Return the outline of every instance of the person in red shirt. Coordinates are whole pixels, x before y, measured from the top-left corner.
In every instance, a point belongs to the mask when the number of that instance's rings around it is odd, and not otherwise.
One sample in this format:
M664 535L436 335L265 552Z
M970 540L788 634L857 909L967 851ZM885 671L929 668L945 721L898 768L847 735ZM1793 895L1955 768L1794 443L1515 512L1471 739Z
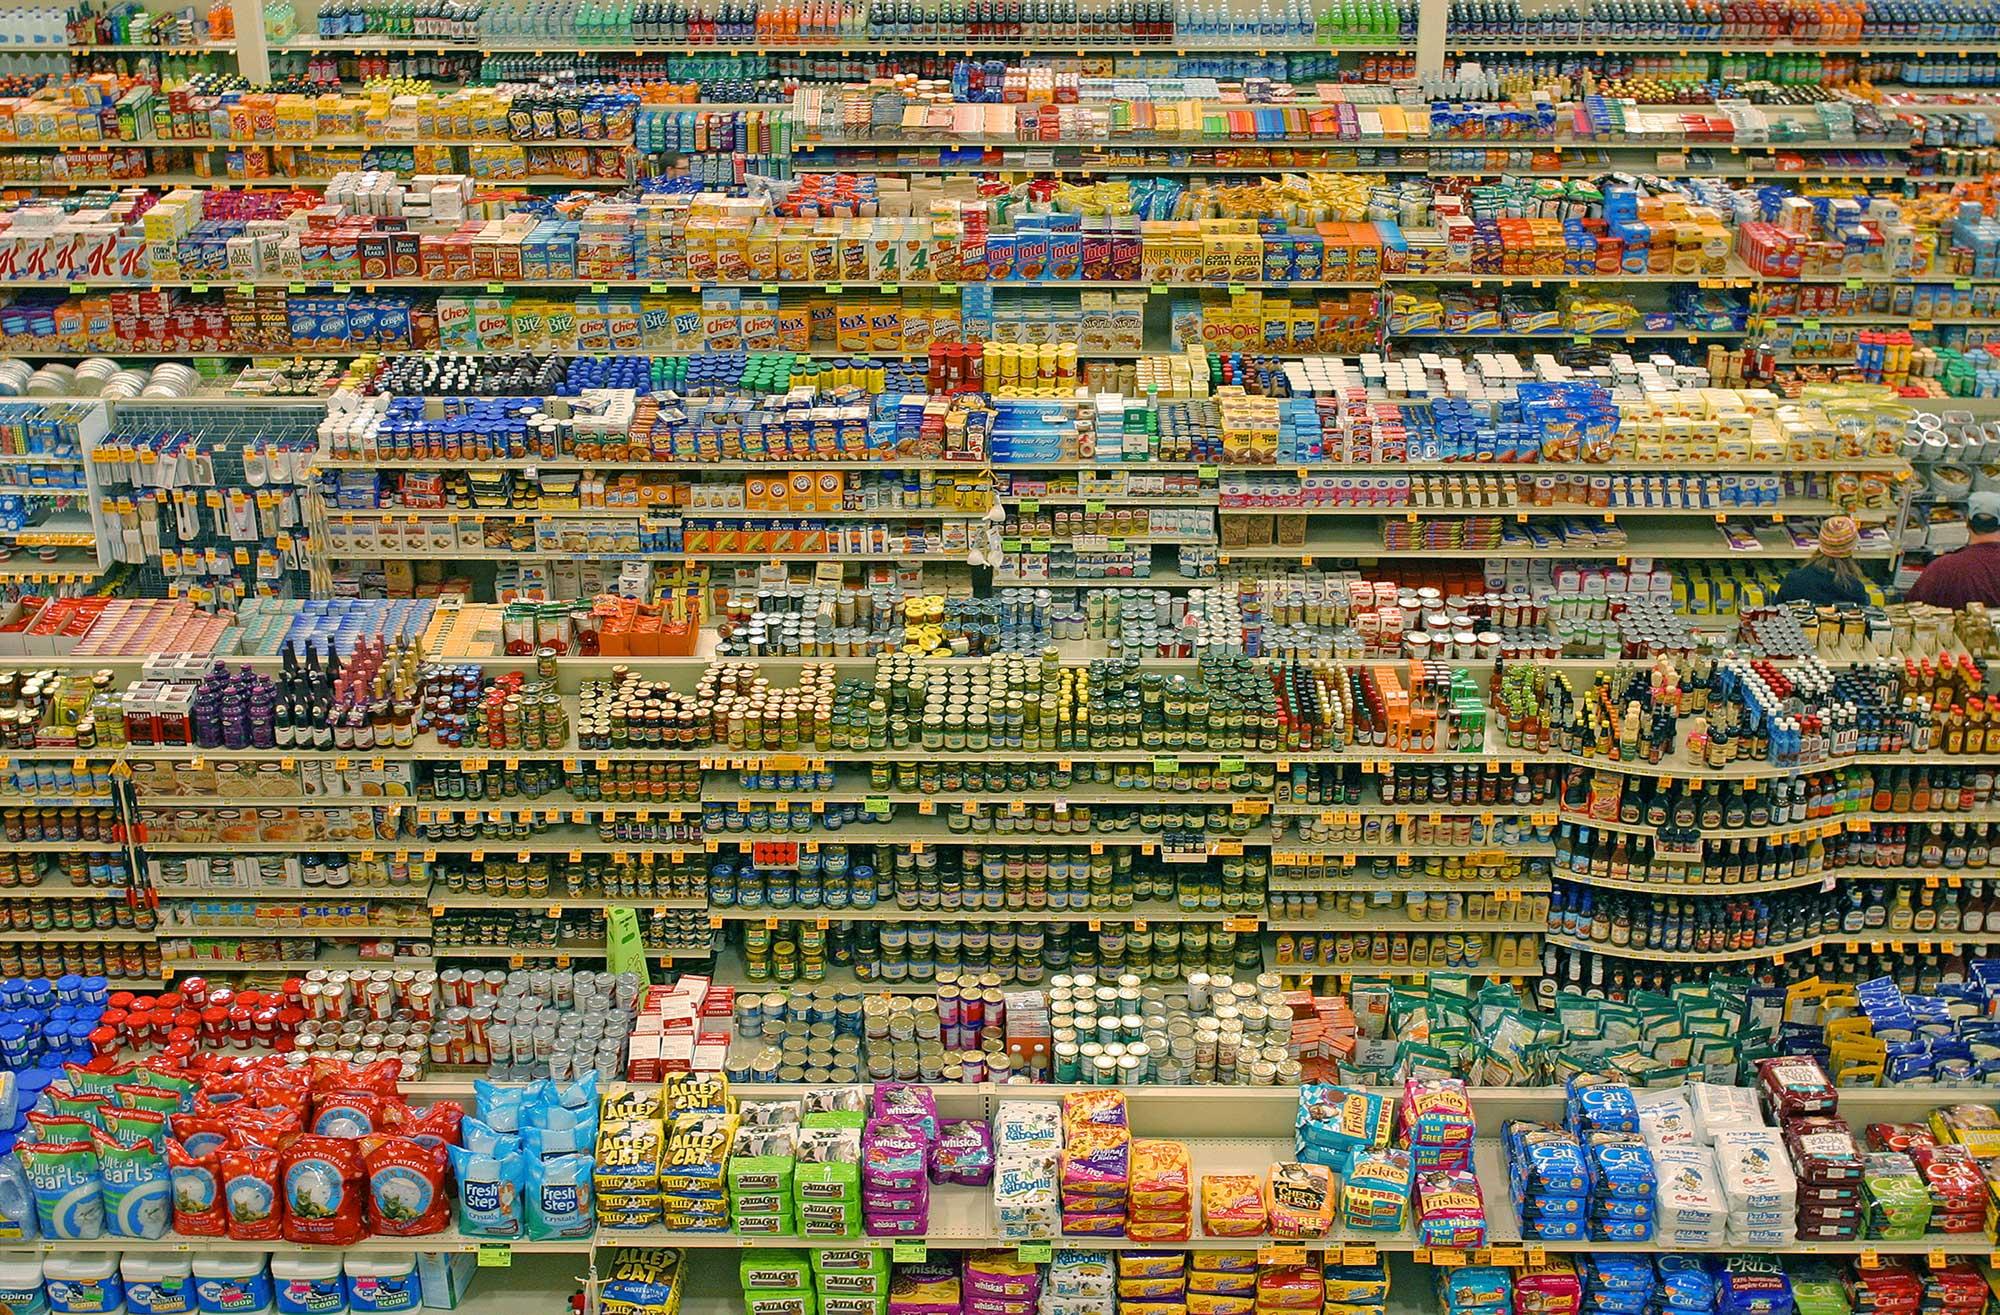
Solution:
M1970 494L1967 505L1969 537L1966 547L1931 560L1906 594L1906 600L1959 610L1971 602L2000 607L2000 492L1983 491Z

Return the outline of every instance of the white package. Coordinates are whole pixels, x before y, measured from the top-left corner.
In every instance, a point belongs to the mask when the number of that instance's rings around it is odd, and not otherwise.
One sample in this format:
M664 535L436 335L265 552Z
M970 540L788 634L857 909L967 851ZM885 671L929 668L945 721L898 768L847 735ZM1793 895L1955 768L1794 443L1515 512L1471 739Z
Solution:
M1692 1081L1686 1087L1694 1113L1697 1135L1701 1141L1712 1144L1720 1133L1731 1130L1762 1128L1764 1122L1754 1091L1744 1088Z
M1014 1153L1038 1154L1059 1152L1063 1145L1059 1108L1052 1102L1003 1101L994 1117L994 1143L996 1160Z
M1017 1154L1003 1157L996 1162L993 1183L995 1211L1001 1237L1013 1239L1053 1238L1060 1232L1060 1210L1056 1182L1056 1165L1053 1156Z
M1662 1147L1693 1144L1699 1141L1691 1102L1682 1090L1670 1088L1661 1090L1643 1090L1635 1092L1640 1128L1648 1147L1654 1151L1656 1158Z
M1797 1181L1780 1134L1774 1129L1760 1128L1722 1132L1715 1138L1716 1161L1725 1195L1732 1213L1758 1209L1769 1210L1795 1208Z

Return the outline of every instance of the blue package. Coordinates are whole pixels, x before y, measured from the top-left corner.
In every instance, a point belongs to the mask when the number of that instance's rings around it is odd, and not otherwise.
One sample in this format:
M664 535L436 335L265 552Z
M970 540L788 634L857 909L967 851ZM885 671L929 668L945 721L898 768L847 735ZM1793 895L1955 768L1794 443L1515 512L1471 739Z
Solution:
M592 1192L594 1161L589 1154L525 1157L526 1236L535 1240L586 1237L594 1230L594 1198Z
M93 1240L102 1236L104 1228L101 1175L95 1152L87 1141L22 1143L15 1150L34 1198L37 1228L45 1240Z
M1579 1135L1594 1131L1638 1133L1639 1129L1636 1101L1629 1085L1593 1075L1573 1074L1565 1084L1567 1125Z
M521 1206L524 1183L525 1157L517 1144L509 1139L510 1150L484 1154L461 1147L448 1147L457 1188L457 1215L459 1231L465 1235L489 1238L512 1238L522 1236L523 1222Z
M461 1142L465 1148L481 1154L495 1154L518 1148L518 1137L513 1134L504 1134L476 1118L466 1117L461 1122Z
M476 1101L476 1112L478 1119L497 1132L509 1135L517 1134L520 1126L520 1112L528 1090L521 1087L504 1087L483 1079L475 1079L473 1083Z
M34 1241L38 1236L34 1197L21 1163L10 1150L0 1153L0 1242Z
M114 1237L154 1239L164 1237L172 1225L173 1203L171 1176L165 1157L149 1139L142 1139L127 1147L107 1133L98 1132L94 1134L102 1196L102 1208L107 1232Z

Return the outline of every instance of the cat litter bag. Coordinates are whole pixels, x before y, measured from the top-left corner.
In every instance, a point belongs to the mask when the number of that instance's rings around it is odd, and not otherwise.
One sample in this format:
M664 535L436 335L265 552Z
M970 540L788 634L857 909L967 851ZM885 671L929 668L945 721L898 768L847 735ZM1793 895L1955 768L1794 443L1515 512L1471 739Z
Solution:
M95 1240L104 1234L101 1173L93 1146L88 1140L51 1142L23 1142L15 1148L33 1195L37 1228L45 1240Z
M39 1234L33 1191L19 1159L11 1154L0 1153L0 1242L15 1243L37 1240Z
M368 1186L366 1218L370 1232L377 1236L419 1236L441 1232L449 1226L451 1214L450 1147L430 1141L391 1134L373 1134L360 1140Z
M173 1215L171 1174L165 1158L150 1140L141 1140L128 1147L106 1132L94 1133L101 1183L105 1228L112 1237L157 1239L167 1235Z
M474 1079L476 1117L495 1131L504 1135L517 1135L521 1124L522 1108L528 1093L526 1088L503 1086L484 1079Z
M526 1217L526 1236L535 1241L589 1236L595 1225L592 1185L594 1162L588 1153L550 1156L524 1156Z
M525 1156L516 1142L504 1151L481 1153L458 1147L447 1147L456 1184L458 1229L464 1235L488 1238L512 1238L522 1236L524 1226L521 1196L524 1182Z

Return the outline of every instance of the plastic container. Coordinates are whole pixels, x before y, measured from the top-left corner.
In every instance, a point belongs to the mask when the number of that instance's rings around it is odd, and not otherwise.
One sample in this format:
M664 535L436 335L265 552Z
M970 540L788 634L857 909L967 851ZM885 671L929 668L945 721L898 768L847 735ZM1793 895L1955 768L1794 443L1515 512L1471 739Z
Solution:
M119 1274L118 1254L106 1251L84 1251L48 1256L42 1264L48 1302L52 1315L122 1315L125 1300L123 1283Z
M271 1265L278 1315L345 1315L348 1309L347 1286L344 1280L341 1255L332 1253L274 1254Z
M195 1286L192 1275L192 1257L186 1255L127 1253L122 1258L120 1268L125 1288L127 1310L132 1315L187 1315L196 1309Z
M355 1314L407 1312L418 1308L423 1300L414 1253L350 1252L343 1257L347 1282L349 1310Z
M193 1265L199 1311L204 1315L275 1315L274 1289L268 1267L269 1254L253 1253L238 1255L202 1256L195 1259Z
M0 1252L0 1307L16 1315L49 1315L49 1306L44 1284L43 1265L38 1255L20 1252Z

